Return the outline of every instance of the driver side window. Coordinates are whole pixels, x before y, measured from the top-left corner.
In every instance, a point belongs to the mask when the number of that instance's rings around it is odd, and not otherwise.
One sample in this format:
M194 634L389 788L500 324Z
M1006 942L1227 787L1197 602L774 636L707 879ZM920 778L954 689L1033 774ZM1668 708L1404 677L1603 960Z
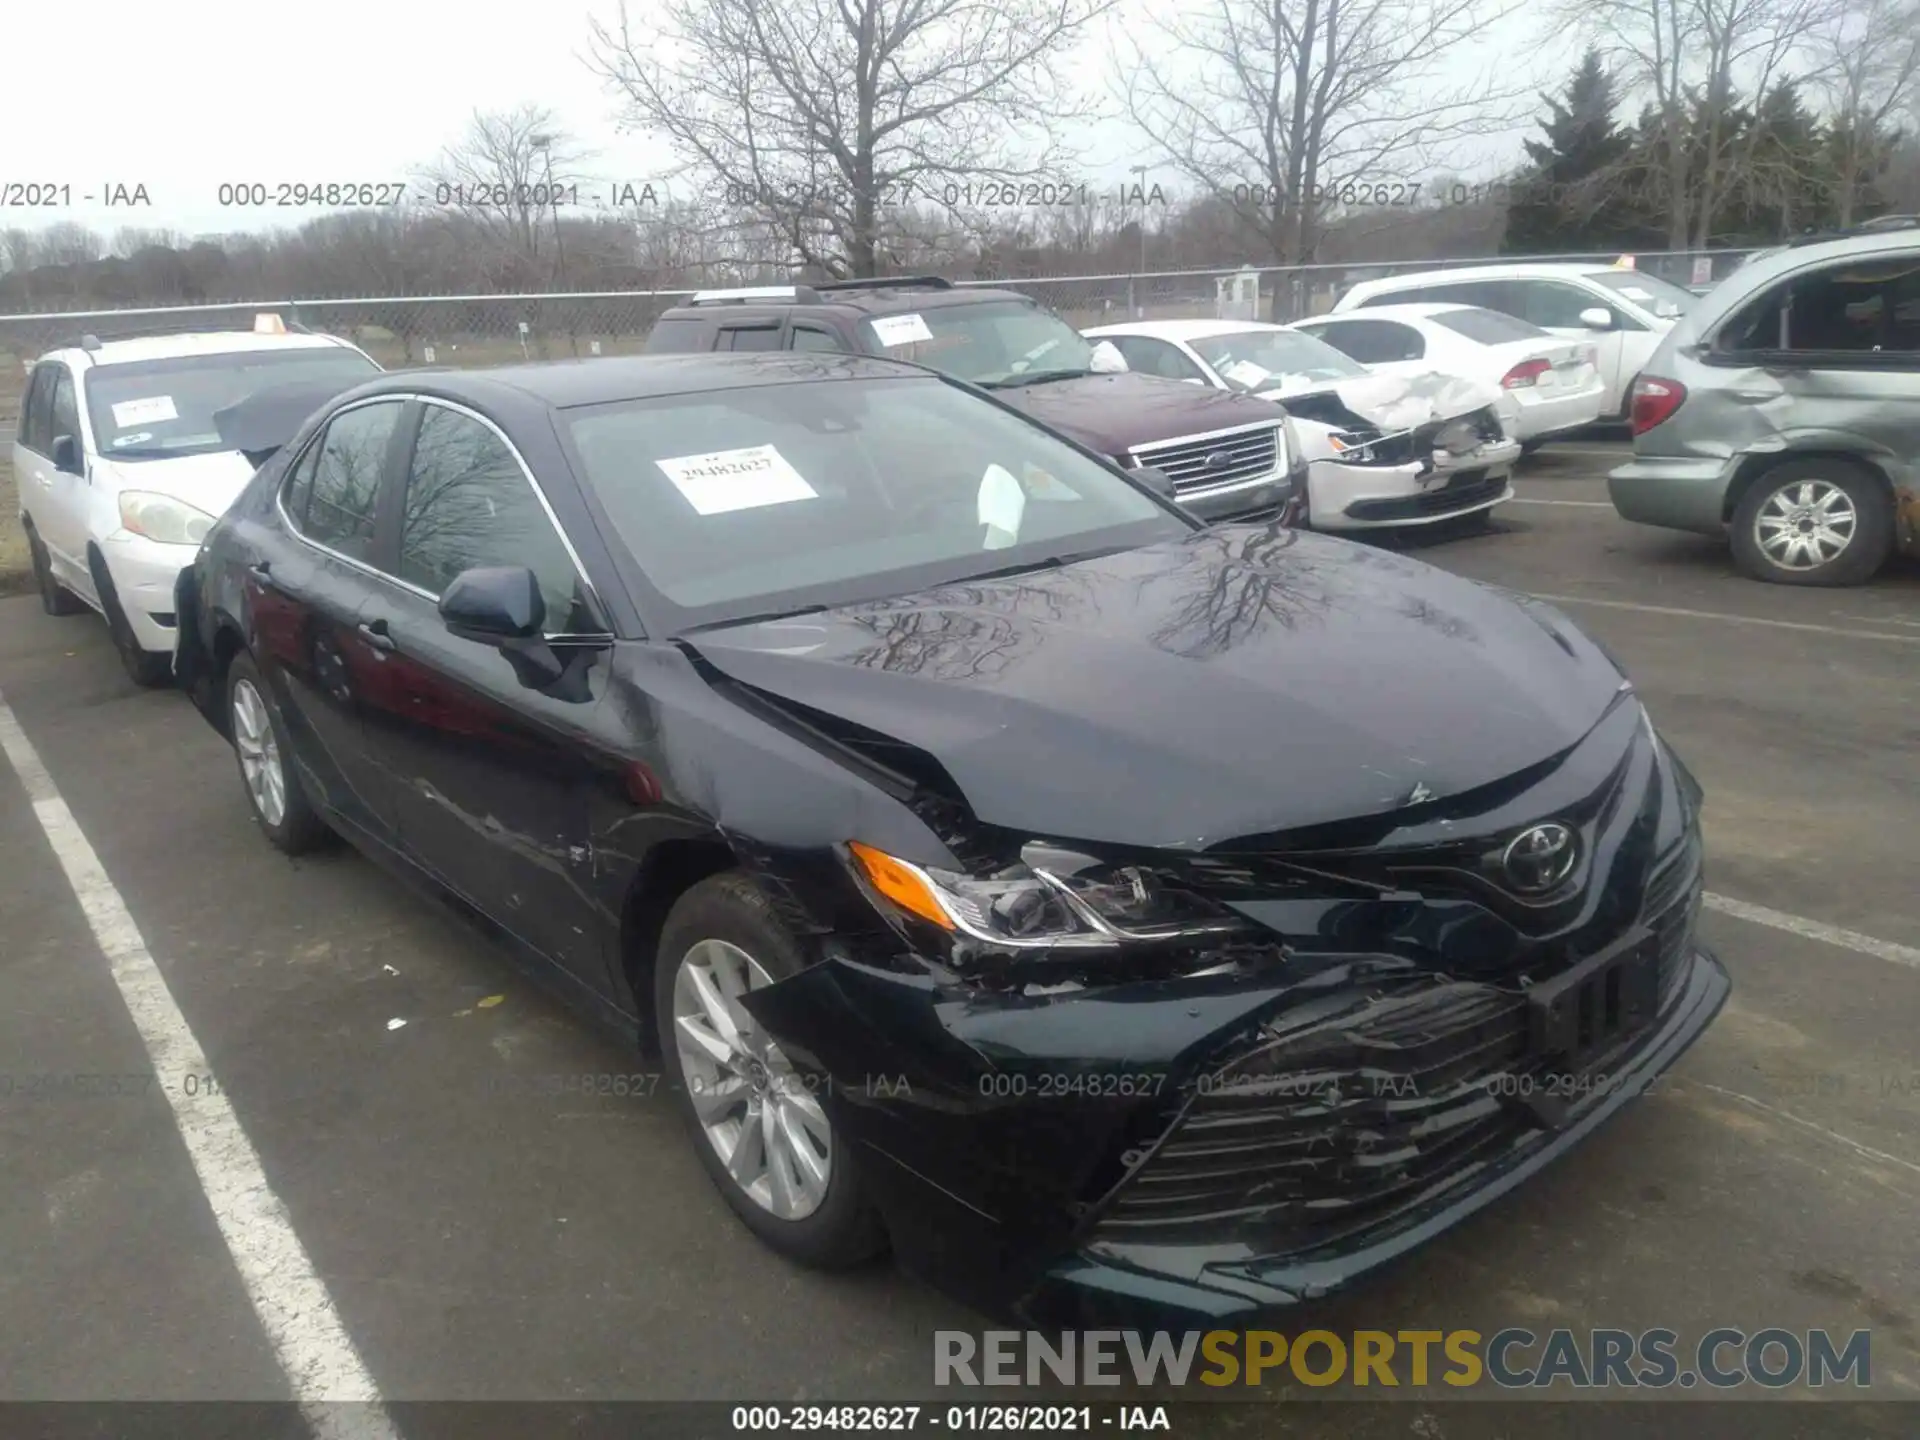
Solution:
M409 466L403 508L398 577L438 597L463 570L479 567L527 566L537 576L547 609L548 634L571 633L598 628L580 602L581 585L570 554L515 454L492 428L465 413L430 404L424 411Z

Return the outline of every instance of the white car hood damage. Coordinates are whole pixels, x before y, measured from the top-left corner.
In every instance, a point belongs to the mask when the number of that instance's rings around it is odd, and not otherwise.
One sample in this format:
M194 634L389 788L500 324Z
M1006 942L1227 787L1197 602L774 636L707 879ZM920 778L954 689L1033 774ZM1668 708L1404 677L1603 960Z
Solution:
M1303 380L1262 389L1259 396L1284 404L1291 397L1332 391L1346 408L1390 434L1410 430L1435 420L1451 419L1488 406L1497 406L1501 396L1497 387L1464 377L1429 371L1411 375L1373 374L1332 382Z

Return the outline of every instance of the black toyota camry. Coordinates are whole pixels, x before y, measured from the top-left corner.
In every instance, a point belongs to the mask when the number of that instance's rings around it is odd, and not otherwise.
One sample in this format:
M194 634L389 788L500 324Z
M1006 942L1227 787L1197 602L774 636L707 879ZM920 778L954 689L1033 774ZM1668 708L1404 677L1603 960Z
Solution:
M1612 659L1555 610L1395 555L1274 525L1202 526L1133 474L952 379L882 358L773 354L651 357L379 377L295 420L182 580L180 676L237 752L244 795L268 840L293 853L337 835L440 889L589 1008L656 1047L695 1146L726 1202L770 1246L814 1264L850 1264L883 1248L980 1307L1046 1324L1230 1319L1320 1294L1405 1252L1522 1181L1618 1109L1702 1033L1727 996L1725 971L1697 942L1700 793Z

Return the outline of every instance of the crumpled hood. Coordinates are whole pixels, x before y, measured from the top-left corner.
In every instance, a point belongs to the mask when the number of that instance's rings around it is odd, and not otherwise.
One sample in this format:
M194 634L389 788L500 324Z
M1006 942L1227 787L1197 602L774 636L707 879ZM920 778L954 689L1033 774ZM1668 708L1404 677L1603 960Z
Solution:
M254 474L255 468L239 451L218 452L147 461L113 461L109 455L93 463L109 467L121 489L154 492L176 498L216 518L222 516Z
M1101 454L1122 458L1132 447L1262 422L1277 423L1280 417L1268 401L1165 378L1124 372L1082 377L996 391L994 396Z
M1239 837L1382 813L1404 804L1418 785L1436 798L1482 786L1565 751L1585 736L1623 683L1610 661L1552 610L1533 613L1498 592L1402 556L1275 526L1219 526L1178 540L1047 571L970 583L815 614L695 633L687 642L733 679L920 748L945 766L980 821L1031 834L1110 844L1196 849Z
M1498 387L1471 378L1428 371L1411 374L1370 374L1331 383L1310 381L1261 391L1260 397L1284 404L1290 396L1333 391L1347 408L1379 426L1388 433L1413 429L1434 420L1451 419L1497 403L1502 397Z

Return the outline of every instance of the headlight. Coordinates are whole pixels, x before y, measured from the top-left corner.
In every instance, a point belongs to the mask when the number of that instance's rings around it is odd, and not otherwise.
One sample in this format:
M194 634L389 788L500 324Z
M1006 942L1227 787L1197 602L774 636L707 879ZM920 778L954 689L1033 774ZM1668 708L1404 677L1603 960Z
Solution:
M119 496L120 522L126 530L162 544L198 545L216 522L217 518L172 497L151 492L127 491Z
M916 865L854 841L848 846L856 869L877 896L906 913L946 931L992 946L1015 949L1115 950L1126 944L1157 944L1227 935L1252 928L1247 922L1200 897L1164 886L1138 867L1105 865L1091 858L1037 844L1023 848L1023 862L986 876L971 876Z

